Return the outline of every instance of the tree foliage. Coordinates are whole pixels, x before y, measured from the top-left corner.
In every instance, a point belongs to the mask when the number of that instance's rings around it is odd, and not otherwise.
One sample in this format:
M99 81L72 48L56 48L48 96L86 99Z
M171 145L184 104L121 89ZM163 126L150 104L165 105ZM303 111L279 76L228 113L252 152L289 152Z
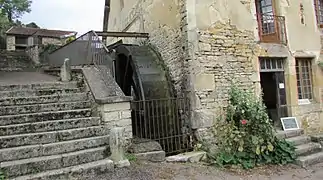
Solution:
M7 17L8 21L10 22L14 22L15 19L19 18L25 13L27 13L31 11L31 8L30 8L32 1L30 0L0 0L0 3L1 15Z
M27 13L31 11L30 7L32 2L31 0L0 0L0 47L1 49L5 48L5 43L6 45L5 35L6 31L12 26L21 26L22 24L20 20L18 19L25 13Z
M26 27L35 28L40 28L35 22L31 22L31 23L26 24Z

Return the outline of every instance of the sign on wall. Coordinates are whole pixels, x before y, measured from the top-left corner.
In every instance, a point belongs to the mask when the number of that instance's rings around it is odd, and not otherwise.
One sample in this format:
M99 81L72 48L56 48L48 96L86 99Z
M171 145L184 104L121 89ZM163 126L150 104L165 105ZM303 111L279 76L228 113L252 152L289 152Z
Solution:
M284 131L289 130L294 130L299 129L299 127L296 117L283 117L285 118L281 118L281 121Z

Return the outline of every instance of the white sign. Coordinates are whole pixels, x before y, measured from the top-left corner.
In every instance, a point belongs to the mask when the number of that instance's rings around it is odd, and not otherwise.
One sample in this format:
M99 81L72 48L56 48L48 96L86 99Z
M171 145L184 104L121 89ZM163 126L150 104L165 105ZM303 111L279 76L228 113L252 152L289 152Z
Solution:
M296 117L283 117L285 118L281 118L281 121L284 131L289 130L295 130L299 129L299 127Z
M280 89L284 89L284 83L279 83L279 87Z

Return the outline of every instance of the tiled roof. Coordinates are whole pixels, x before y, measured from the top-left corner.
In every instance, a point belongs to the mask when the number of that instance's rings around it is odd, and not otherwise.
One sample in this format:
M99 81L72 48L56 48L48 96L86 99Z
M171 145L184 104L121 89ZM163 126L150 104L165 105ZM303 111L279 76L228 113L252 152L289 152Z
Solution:
M11 27L6 33L9 35L25 35L29 36L33 35L45 37L51 37L58 38L62 36L73 34L76 34L76 32L72 31L53 30L45 29L36 28L20 27Z

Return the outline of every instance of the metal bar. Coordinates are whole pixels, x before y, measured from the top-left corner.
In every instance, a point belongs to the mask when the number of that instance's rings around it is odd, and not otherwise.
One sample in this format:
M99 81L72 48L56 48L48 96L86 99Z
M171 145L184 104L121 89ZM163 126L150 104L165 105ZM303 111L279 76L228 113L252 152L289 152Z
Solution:
M105 0L104 16L103 25L103 32L107 31L108 30L109 20L110 10L111 9L110 5L110 3L111 5L110 0ZM107 37L103 37L103 42L105 42Z
M120 32L104 31L95 31L95 32L98 36L102 36L103 38L108 37L126 37L143 38L149 38L149 34L147 33L130 32Z

